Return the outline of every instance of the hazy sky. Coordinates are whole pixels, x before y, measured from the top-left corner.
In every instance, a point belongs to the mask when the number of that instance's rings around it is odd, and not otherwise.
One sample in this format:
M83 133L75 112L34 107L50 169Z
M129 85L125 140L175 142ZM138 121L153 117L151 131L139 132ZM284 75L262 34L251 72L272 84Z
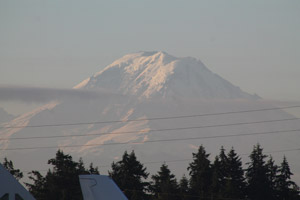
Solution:
M140 51L162 50L172 55L180 57L191 56L201 60L209 69L250 93L256 93L266 99L300 101L299 87L300 83L300 0L257 0L245 1L235 0L217 1L209 0L205 1L197 0L106 0L84 0L0 0L0 86L7 85L59 88L70 88L125 54ZM9 107L7 102L0 102L0 107L6 107L9 111L17 113L21 107Z

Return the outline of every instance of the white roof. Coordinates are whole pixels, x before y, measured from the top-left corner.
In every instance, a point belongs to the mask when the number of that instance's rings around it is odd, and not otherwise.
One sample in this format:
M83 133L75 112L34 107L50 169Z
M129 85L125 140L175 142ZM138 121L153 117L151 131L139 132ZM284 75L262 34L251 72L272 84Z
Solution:
M103 175L79 175L80 183L84 200L128 200L124 194L110 177Z
M33 196L14 178L2 165L1 163L0 166L0 199L6 195L9 195L9 200L15 200L15 196L17 195L23 199L26 200L35 200Z

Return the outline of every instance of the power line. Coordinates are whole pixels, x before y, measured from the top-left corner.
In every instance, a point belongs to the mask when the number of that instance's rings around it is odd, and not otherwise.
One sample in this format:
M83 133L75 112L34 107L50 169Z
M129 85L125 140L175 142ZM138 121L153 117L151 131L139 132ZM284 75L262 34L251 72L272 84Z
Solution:
M169 163L184 162L188 161L192 161L194 159L192 158L188 158L186 159L182 159L166 160L154 161L144 162L141 164L152 164ZM300 148L290 148L292 149L276 150L264 152L264 154L279 153L285 152L300 151ZM33 170L21 171L26 173L28 172L35 171L48 171L49 169L48 170L44 169L40 170ZM107 168L112 166L110 165L100 165L95 167L102 168ZM238 154L238 156L246 156L250 155L249 153L246 153L242 154Z
M122 142L112 143L96 144L92 144L72 145L53 146L39 147L27 147L13 148L3 149L4 151L15 150L23 150L42 149L61 148L71 148L75 147L94 146L105 146L116 145L135 144L155 143L158 142L165 142L184 141L190 140L207 139L211 139L222 138L231 137L244 136L259 135L270 134L279 133L283 133L296 132L300 131L300 129L293 129L295 130L275 131L261 132L242 134L233 134L227 135L207 136L196 137L180 138L162 139L156 140L152 140L141 142Z
M154 140L142 142L144 143L161 142L165 142L180 141L191 140L206 139L223 138L230 137L243 136L260 135L268 134L281 133L297 132L300 131L300 129L297 129L293 130L280 131L262 132L253 133L243 134L233 134L227 135L209 136L196 137L184 138L178 138L168 139Z
M267 123L274 122L289 121L296 120L300 119L300 118L288 118L286 119L266 120L261 121L249 122L232 123L228 124L205 125L204 126L186 127L170 128L162 129L144 130L134 131L114 132L107 132L96 134L83 134L65 135L45 136L40 136L24 137L4 138L0 138L0 142L2 140L15 140L34 139L44 139L57 138L76 137L98 136L114 134L121 134L140 133L158 132L169 131L184 130L199 129L204 128L223 127L230 126L247 125L254 124Z
M18 128L31 128L50 127L68 126L83 125L99 124L114 123L134 122L139 121L146 121L159 120L172 119L187 118L200 117L207 116L224 115L231 114L246 113L253 112L266 111L277 110L293 108L299 108L300 106L295 105L297 106L291 106L281 107L271 108L255 109L251 110L231 111L227 112L211 113L202 114L190 115L173 116L165 117L157 117L144 119L126 120L122 120L104 121L84 122L72 123L68 123L48 124L35 125L15 126L0 126L0 128L5 128L9 129Z
M155 161L145 162L142 164L150 164L165 163L163 162L170 163L183 162L187 161L191 161L194 159L190 158L188 159L179 159L171 160ZM264 154L279 153L285 152L300 151L300 148L292 148L290 149L276 150L263 152ZM244 153L242 154L238 154L238 156L247 156L251 154L248 153ZM110 165L102 165L104 166L99 166L102 167L110 167Z

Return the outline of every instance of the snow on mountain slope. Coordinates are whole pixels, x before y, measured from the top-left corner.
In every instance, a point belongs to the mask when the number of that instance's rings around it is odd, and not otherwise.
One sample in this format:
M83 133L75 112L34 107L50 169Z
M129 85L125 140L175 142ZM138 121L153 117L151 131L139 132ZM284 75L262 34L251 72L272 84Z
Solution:
M93 76L85 80L74 88L94 89L103 88L115 90L121 93L135 95L141 98L150 98L154 97L173 98L181 97L190 98L217 99L257 99L257 96L247 94L238 88L206 68L202 62L190 57L182 58L177 58L160 51L161 52L143 52L127 55L109 65L104 69Z
M129 54L117 60L98 73L77 85L75 89L97 90L101 89L123 95L111 95L107 93L97 98L89 99L84 101L75 99L47 105L17 118L6 124L8 126L22 126L48 124L79 124L75 125L26 128L0 129L0 138L27 137L38 137L38 139L10 140L0 140L0 147L3 153L24 169L44 169L48 159L53 157L57 148L42 148L46 147L58 147L76 157L82 156L86 162L92 162L96 165L108 165L113 161L121 156L125 150L134 150L142 162L184 159L191 158L193 153L200 144L204 145L209 153L216 155L222 145L229 150L232 146L241 154L249 153L254 145L259 142L268 151L294 148L298 148L300 140L298 132L234 137L218 137L214 139L191 139L172 141L173 139L228 135L233 134L244 134L293 129L299 129L298 120L273 123L252 124L240 126L220 126L208 128L195 128L195 127L260 121L290 118L294 117L281 110L223 115L172 119L150 120L151 118L226 112L275 107L270 104L262 101L259 97L246 93L206 68L201 62L193 58L176 58L164 52L140 52L133 54ZM290 152L287 156L293 169L300 183L300 162L297 162L297 152ZM187 162L171 164L171 168L180 176L186 172ZM41 147L37 149L9 151L5 151L6 148ZM147 166L151 173L156 171L159 166ZM274 155L274 159L280 162L283 153ZM160 143L152 141L166 140ZM80 124L88 121L91 124ZM99 169L102 173L108 170ZM169 131L159 131L165 128ZM109 123L96 123L113 121ZM194 128L184 129L190 127Z
M55 107L58 103L57 102L54 102L47 104L36 109L35 109L32 111L19 116L12 120L8 122L1 124L4 127L17 127L15 128L2 128L2 131L0 128L0 138L2 138L2 139L11 137L11 136L20 131L26 126L29 125L31 119L39 113L43 111L51 109ZM0 140L1 149L3 149L7 148L9 144L9 140Z

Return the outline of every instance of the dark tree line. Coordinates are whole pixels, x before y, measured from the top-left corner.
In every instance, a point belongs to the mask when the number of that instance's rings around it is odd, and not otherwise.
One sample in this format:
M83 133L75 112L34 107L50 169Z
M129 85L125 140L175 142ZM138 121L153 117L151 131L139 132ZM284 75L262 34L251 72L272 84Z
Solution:
M219 153L214 159L212 163L209 159L210 154L206 152L204 147L200 146L197 152L192 154L193 158L187 169L189 177L184 176L178 181L174 175L166 164L162 164L158 172L150 177L142 163L138 161L134 151L130 153L125 152L121 160L117 162L113 162L109 174L128 198L131 200L187 200L219 200L223 199L232 200L236 199L263 200L300 200L299 192L299 188L291 179L292 172L285 156L278 167L272 157L265 155L259 143L253 149L249 157L251 162L246 163L246 169L243 169L243 164L240 157L233 148L227 153L222 146ZM53 166L44 177L37 171L31 171L29 177L33 183L26 183L29 190L38 200L58 199L60 200L75 199L82 199L78 176L80 174L99 174L98 168L91 163L89 168L85 168L82 158L77 162L73 161L71 156L65 154L60 150L56 153L56 157L47 162ZM12 162L5 159L4 166L9 169L14 176L19 179L23 176L20 170L15 170Z
M98 167L94 168L92 162L87 170L81 158L78 162L72 160L71 156L63 153L62 151L58 150L55 158L48 160L48 164L51 164L53 167L51 171L50 168L44 178L38 171L32 171L29 177L34 183L25 183L29 190L37 199L49 200L58 199L65 200L70 199L75 200L79 200L83 199L82 197L79 180L78 176L82 174L99 174Z
M39 171L33 171L29 173L29 178L33 183L25 183L29 191L37 200L54 200L52 199L61 200L82 200L82 197L79 180L78 176L82 174L99 174L98 168L93 166L92 162L89 167L90 168L85 168L83 161L80 158L78 162L74 161L70 155L65 154L59 149L56 154L55 158L48 160L48 164L50 164L54 167L50 170L50 168L45 176L41 175ZM3 166L8 169L13 176L18 179L22 178L23 174L18 169L14 169L13 163L5 158Z

